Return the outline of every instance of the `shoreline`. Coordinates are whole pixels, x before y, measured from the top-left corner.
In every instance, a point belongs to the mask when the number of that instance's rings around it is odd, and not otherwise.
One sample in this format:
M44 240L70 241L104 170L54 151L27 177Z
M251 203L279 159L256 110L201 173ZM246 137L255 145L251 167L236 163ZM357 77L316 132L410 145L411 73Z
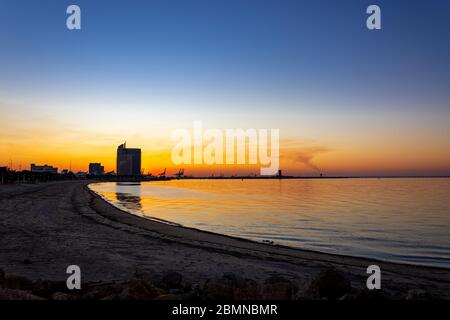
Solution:
M201 234L221 237L235 241L249 242L253 244L257 247L261 246L260 251L272 251L268 248L277 248L284 249L288 251L293 250L294 252L299 251L314 254L321 254L335 258L350 259L358 259L364 262L381 263L397 265L407 267L407 266L414 267L421 267L435 269L439 269L450 272L450 267L419 264L404 262L398 262L363 256L348 255L335 253L329 253L321 251L303 248L298 248L286 245L273 243L273 244L242 237L229 235L187 226L171 221L150 216L138 215L131 212L125 209L122 209L116 206L101 195L90 188L89 185L103 182L93 182L86 185L87 190L91 193L93 197L97 197L110 205L115 209L120 211L124 214L133 216L157 223L163 224L192 231L193 233L197 232ZM156 227L153 231L158 232Z
M160 234L161 237L173 237L172 240L185 244L189 243L193 239L202 238L210 245L217 245L227 243L231 251L238 248L247 249L263 252L292 256L315 255L318 259L329 262L346 265L350 259L368 265L377 263L380 264L396 266L400 268L406 268L410 267L415 268L435 269L450 272L450 268L439 266L422 265L388 261L374 258L330 253L288 246L280 244L270 244L250 239L233 236L181 225L173 222L150 217L140 216L119 208L115 206L96 192L89 188L89 182L85 187L88 192L95 198L104 202L124 215L128 215L142 219L141 223L148 221L156 224L145 226L147 230ZM105 213L103 204L94 204L93 208ZM182 230L185 232L180 236L175 235ZM140 225L135 225L133 221L133 226L138 227L143 227ZM169 228L162 227L167 225ZM342 259L342 263L338 261Z
M367 277L366 268L374 263L381 267L383 291L396 298L403 296L410 290L424 290L445 299L450 299L450 270L446 268L388 262L372 259L337 255L263 243L180 226L171 225L137 216L113 206L89 188L89 184L97 181L69 181L49 183L33 186L15 186L13 191L5 191L8 187L0 187L1 221L1 231L0 268L8 274L16 274L35 279L62 280L66 278L65 269L69 264L78 264L82 268L85 281L126 281L137 270L158 273L171 270L182 273L185 278L194 284L201 284L230 272L261 282L271 276L281 276L296 283L298 287L303 287L324 269L333 268L345 274L354 288L365 289ZM31 263L24 263L26 258Z
M181 178L170 176L162 178L154 176L150 177L146 176L132 178L128 177L119 178L115 177L110 179L100 178L102 179L93 180L99 183L106 182L133 183L178 180L339 180L362 179L449 179L450 176L442 175L437 176L321 176L280 176L226 176L222 177L202 176L185 176Z

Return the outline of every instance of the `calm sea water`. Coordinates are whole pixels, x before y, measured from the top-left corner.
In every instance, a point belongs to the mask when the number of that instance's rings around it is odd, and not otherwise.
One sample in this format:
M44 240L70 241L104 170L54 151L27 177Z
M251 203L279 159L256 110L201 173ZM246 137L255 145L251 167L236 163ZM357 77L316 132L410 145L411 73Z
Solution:
M135 184L119 183L97 183L89 187L116 206L137 215L169 221L186 226L259 241L270 240L274 243L332 253L376 258L390 261L450 267L450 179L437 178L433 179L367 179L263 180L176 180Z

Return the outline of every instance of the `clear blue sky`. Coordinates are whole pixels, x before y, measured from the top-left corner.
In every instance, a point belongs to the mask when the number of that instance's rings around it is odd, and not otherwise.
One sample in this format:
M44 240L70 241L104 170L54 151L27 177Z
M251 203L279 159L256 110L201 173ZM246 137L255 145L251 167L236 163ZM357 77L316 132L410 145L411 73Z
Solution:
M257 126L282 127L290 135L319 141L330 140L337 132L309 127L309 116L333 124L343 115L359 120L374 115L374 127L381 125L391 118L406 119L405 128L431 114L442 122L434 124L434 118L423 124L427 128L440 127L442 131L433 138L442 140L442 132L450 117L450 0L417 1L398 0L380 1L351 0L333 1L204 0L124 1L46 0L42 1L0 0L0 98L3 114L10 113L9 105L27 105L38 112L59 114L59 117L89 115L95 105L100 114L111 113L110 122L123 107L132 110L135 115L208 120L215 126L214 117L220 114L228 126ZM369 31L366 27L366 7L371 4L380 5L382 12L382 31ZM77 3L82 9L82 31L66 30L66 7ZM295 121L302 120L305 131L297 132ZM250 123L252 118L259 119L257 124Z
M26 86L37 90L48 83L57 86L65 82L76 90L95 82L100 88L117 86L124 90L129 86L134 91L143 90L153 83L170 91L197 91L220 92L224 90L250 92L265 89L288 95L301 94L314 95L321 94L363 96L409 97L413 101L434 99L437 105L448 104L450 92L450 2L445 0L421 1L392 0L388 1L269 1L265 0L187 1L47 1L0 0L0 61L2 94L7 94L11 86ZM365 26L365 7L376 2L382 9L382 32L369 32ZM82 8L82 32L72 32L65 29L65 8L74 2Z

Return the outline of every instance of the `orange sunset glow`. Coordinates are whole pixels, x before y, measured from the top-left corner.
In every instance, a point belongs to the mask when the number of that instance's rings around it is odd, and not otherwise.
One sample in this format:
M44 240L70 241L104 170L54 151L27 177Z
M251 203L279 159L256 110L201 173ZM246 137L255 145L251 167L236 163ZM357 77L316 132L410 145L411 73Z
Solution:
M302 136L289 136L293 131L293 127L280 128L280 168L285 174L313 176L320 172L329 175L405 175L442 174L450 170L450 141L445 139L448 129L438 126L434 128L425 119L410 127L400 127L401 123L393 120L389 123L384 122L384 127L377 128L376 122L370 121L366 123L367 132L361 131L362 124L356 125L353 120L335 124L339 131L328 124L323 132L305 122ZM120 130L104 129L101 123L87 127L77 124L66 124L64 120L37 116L24 120L16 114L7 113L5 107L1 108L0 131L3 140L0 146L0 165L12 165L14 169L29 169L30 163L49 164L57 167L61 170L70 168L74 171L87 171L87 167L90 162L101 162L107 171L115 171L117 146L125 140L129 146L142 148L142 167L144 173L157 174L166 168L171 173L183 167L188 175L220 175L259 174L259 166L243 165L174 165L171 160L171 149L175 143L170 140L171 128L158 125L153 129L140 119L134 119L136 124L132 129ZM119 119L112 128L120 128ZM189 125L179 126L190 129ZM229 127L224 124L223 128Z

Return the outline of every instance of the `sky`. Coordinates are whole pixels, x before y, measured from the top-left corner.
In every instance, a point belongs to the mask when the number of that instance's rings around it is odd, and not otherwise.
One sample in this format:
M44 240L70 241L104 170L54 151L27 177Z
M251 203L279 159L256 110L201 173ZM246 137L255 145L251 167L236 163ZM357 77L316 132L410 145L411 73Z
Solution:
M287 174L316 175L319 171L329 175L450 175L450 4L447 0L418 1L395 0L385 1L344 0L340 1L198 0L124 1L0 0L0 165L12 166L16 170L29 168L30 163L55 165L61 170L70 166L73 171L87 171L89 162L102 162L108 170L115 170L116 147L125 141L129 147L142 147L144 172L178 171L178 167L171 162L170 153L174 143L170 139L171 131L182 128L192 129L194 121L201 120L205 128L233 128L280 129L280 167ZM256 168L245 166L197 166L186 166L187 174L253 173ZM66 8L75 3L81 8L81 30L68 30ZM381 8L381 30L368 30L366 8L375 3Z

